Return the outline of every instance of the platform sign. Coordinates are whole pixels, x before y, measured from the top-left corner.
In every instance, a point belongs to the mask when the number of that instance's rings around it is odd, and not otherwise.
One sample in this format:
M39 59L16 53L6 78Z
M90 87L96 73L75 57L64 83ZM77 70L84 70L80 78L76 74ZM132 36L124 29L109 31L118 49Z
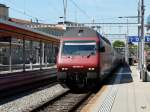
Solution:
M138 36L128 36L128 41L131 42L139 42L140 40Z
M145 36L145 42L150 42L150 36Z
M128 36L129 43L130 42L139 42L140 40L138 36ZM145 36L145 42L150 42L150 36Z

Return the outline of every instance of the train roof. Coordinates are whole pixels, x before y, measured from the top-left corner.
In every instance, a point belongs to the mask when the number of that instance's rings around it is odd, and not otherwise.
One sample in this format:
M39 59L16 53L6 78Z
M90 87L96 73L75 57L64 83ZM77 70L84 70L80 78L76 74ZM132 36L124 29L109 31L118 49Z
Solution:
M66 31L63 36L64 37L71 37L69 38L74 37L72 38L77 37L81 37L85 38L86 36L86 38L91 37L98 37L102 39L107 43L111 45L110 41L106 38L101 35L96 31L88 27L69 27L69 29L68 27Z
M111 45L111 42L106 38L102 36L101 37L104 41L110 45Z
M98 35L98 33L92 29L87 27L71 27L67 28L67 29L63 36L66 37L97 37Z

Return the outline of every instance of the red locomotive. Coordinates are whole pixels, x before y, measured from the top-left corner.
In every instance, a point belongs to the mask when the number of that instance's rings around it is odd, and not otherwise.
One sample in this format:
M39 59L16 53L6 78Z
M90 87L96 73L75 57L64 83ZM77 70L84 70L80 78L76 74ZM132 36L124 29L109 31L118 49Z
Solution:
M84 27L75 27L73 28L69 28L61 39L59 51L57 59L57 66L58 70L57 79L61 82L67 84L68 86L73 85L80 86L78 87L83 87L87 85L92 82L95 83L98 81L102 80L106 77L107 77L110 72L119 64L122 58L116 53L108 40L92 29Z

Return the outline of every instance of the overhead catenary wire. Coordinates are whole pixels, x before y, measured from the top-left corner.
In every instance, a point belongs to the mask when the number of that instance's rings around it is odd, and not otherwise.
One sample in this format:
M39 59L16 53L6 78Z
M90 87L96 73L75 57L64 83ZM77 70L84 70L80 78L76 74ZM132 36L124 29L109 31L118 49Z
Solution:
M85 11L79 7L75 1L74 0L70 0L78 10L84 14L84 15L90 19L92 18L85 12L87 11Z
M51 9L52 7L53 13L56 13L57 11L58 15L61 11L61 10L49 1L46 3L48 3L47 6L50 6Z
M19 13L26 16L36 20L37 21L41 21L46 22L46 20L40 18L35 16L30 15L30 14L25 11L25 5L23 9L16 8L10 7L9 8L13 11ZM13 1L5 0L5 4L11 4L15 6L17 6L12 2ZM25 1L24 0L24 2L25 2Z
M33 18L37 21L42 21L47 22L45 20L38 17L33 16L29 14L26 12L19 10L15 8L10 7L10 9L16 12L26 16L29 17Z

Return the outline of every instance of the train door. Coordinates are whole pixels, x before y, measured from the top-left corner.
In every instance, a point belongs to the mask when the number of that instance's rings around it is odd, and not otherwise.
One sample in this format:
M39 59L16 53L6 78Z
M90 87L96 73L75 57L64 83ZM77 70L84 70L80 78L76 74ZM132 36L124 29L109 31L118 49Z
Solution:
M105 56L106 48L104 47L106 47L102 39L100 39L99 49L99 53L100 59L99 58L100 72L100 77L103 78L105 74L105 61L107 57Z

